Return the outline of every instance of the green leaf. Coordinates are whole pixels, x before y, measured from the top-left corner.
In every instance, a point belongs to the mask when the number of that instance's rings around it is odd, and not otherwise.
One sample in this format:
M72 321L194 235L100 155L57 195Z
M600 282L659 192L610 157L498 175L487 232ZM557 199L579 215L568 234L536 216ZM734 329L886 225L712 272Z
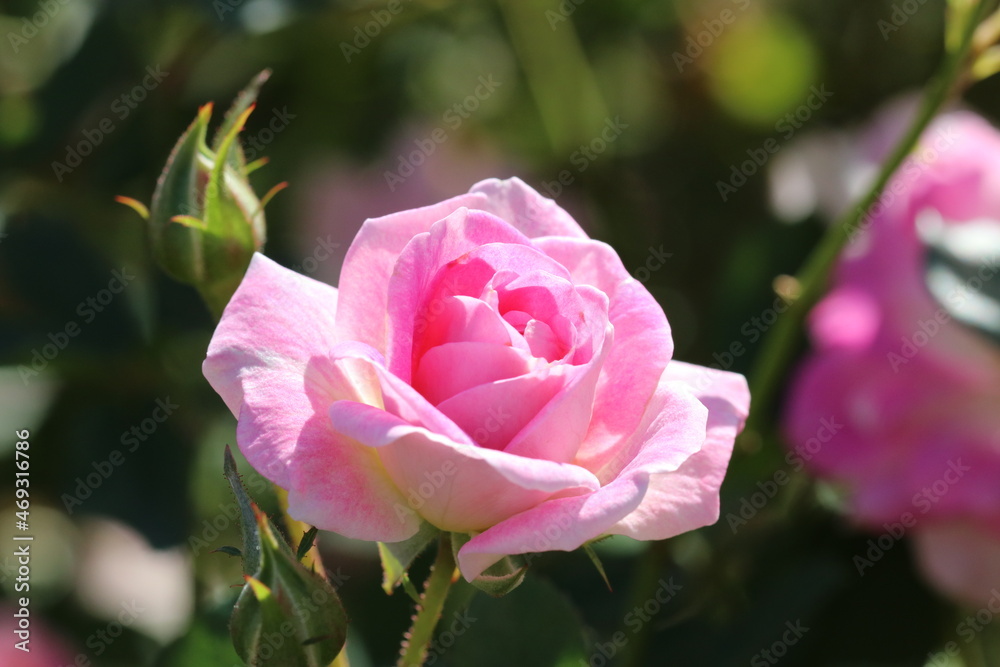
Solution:
M298 561L275 531L267 516L258 511L256 517L261 549L260 570L253 576L245 576L246 583L234 608L231 623L231 637L238 654L252 667L326 667L336 658L346 642L347 622L346 613L334 589L325 579L307 569Z
M582 622L570 601L550 583L537 577L531 577L517 590L499 600L483 596L474 598L467 611L441 621L439 638L431 645L430 656L438 656L440 665L488 667L575 667L588 664L588 650ZM446 643L444 632L453 633ZM447 648L453 641L455 646Z
M240 513L240 525L243 541L242 555L243 559L243 570L245 575L253 575L259 571L261 547L257 526L257 520L253 502L243 486L230 447L226 445L224 456L224 474L234 494Z
M408 583L407 573L414 560L433 542L439 533L438 529L424 521L416 535L404 541L392 543L378 543L378 549L383 569L383 581L382 588L387 594L391 594L397 586L404 582ZM413 588L411 583L408 588ZM408 591L413 598L413 593Z
M587 543L582 547L585 552L598 571L601 577L605 583L609 591L613 591L602 562L591 544Z

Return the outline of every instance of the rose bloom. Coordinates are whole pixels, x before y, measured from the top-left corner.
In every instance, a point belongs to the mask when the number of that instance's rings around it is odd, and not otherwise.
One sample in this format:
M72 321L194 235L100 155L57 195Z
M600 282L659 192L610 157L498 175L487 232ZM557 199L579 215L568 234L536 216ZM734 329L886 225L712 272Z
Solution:
M506 555L574 549L600 536L620 534L643 540L663 539L718 520L718 491L750 401L743 376L672 361L672 338L664 312L608 245L588 238L567 213L517 179L481 181L467 194L431 206L366 220L346 255L338 289L298 275L257 254L225 311L209 348L203 372L238 419L237 442L252 466L288 492L289 514L302 521L356 539L396 542L413 537L426 521L442 530L473 535L456 555L463 575L470 581Z
M930 125L912 159L899 170L879 203L853 231L831 280L830 293L814 308L809 321L813 346L788 393L785 424L794 459L847 490L847 511L862 525L881 534L880 552L907 534L914 539L920 567L945 593L979 607L986 603L1000 578L1000 355L995 341L982 332L999 324L996 302L983 299L1000 267L1000 134L981 118L965 111L946 114ZM943 249L968 267L961 280L929 263ZM875 565L865 553L868 564L856 559L859 571Z

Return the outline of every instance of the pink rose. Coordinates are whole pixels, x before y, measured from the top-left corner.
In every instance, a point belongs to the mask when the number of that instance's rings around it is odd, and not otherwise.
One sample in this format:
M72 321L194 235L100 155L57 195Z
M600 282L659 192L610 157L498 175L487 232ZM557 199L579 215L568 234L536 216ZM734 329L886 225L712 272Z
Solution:
M1000 366L997 344L976 327L1000 323L995 304L981 299L982 291L995 290L1000 257L1000 133L969 111L943 115L927 130L913 159L902 168L869 218L853 231L833 278L829 295L810 314L813 351L801 367L789 393L785 427L796 454L816 473L847 488L850 514L861 524L898 540L900 531L915 538L921 566L945 592L980 606L1000 579ZM965 259L971 273L962 280L930 263L932 247Z
M225 312L209 348L203 372L239 420L237 442L252 466L289 492L289 511L295 518L353 538L394 542L412 537L425 521L443 530L473 535L456 556L469 581L506 555L575 548L602 535L619 534L643 540L662 539L714 522L718 516L718 490L750 400L743 376L671 361L672 341L665 314L645 288L632 278L610 246L588 238L566 212L517 179L481 181L470 193L435 205L366 221L348 251L337 289L298 275L257 254Z

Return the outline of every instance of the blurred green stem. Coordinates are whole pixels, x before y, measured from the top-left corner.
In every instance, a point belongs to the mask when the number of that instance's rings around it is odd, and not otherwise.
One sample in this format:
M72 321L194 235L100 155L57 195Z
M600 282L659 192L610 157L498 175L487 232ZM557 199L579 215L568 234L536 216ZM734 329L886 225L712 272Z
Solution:
M450 534L442 533L439 542L437 556L427 581L410 630L406 636L397 667L419 667L424 664L429 646L432 639L446 599L455 575L455 562Z
M968 83L967 71L969 67L976 28L983 22L994 2L981 0L974 10L967 13L968 23L963 26L960 43L946 57L926 94L915 118L882 167L875 182L858 204L845 212L827 231L824 237L806 261L797 277L798 289L795 299L784 316L778 320L770 334L766 337L760 354L751 374L751 394L754 405L748 430L761 432L760 424L769 418L776 391L796 350L800 327L808 311L824 292L830 270L848 238L862 223L868 210L877 202L892 176L911 153L924 131L944 105Z
M662 550L663 543L651 543L641 555L635 568L631 584L631 598L627 608L642 607L659 585L658 579L662 570ZM623 648L619 663L620 667L640 667L648 663L647 649L652 628L652 622L646 622Z
M502 0L498 3L503 16L515 51L523 68L528 85L537 106L543 126L555 156L561 159L582 143L587 142L599 134L609 113L596 78L590 66L572 21L567 15L563 15L556 2L548 0Z

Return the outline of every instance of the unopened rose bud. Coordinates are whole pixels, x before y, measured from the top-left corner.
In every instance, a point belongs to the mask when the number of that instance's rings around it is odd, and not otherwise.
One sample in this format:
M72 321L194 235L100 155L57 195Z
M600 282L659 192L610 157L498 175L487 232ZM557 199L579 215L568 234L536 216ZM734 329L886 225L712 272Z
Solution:
M177 280L195 286L216 315L220 314L243 277L253 253L264 245L266 234L264 206L286 183L279 184L262 197L257 197L248 180L249 174L264 163L263 159L248 164L237 137L252 111L259 88L270 75L265 70L237 98L215 135L211 145L207 144L208 126L214 106L210 103L202 107L194 121L178 140L159 179L149 209L135 200L119 197L119 201L133 208L149 221L151 241L155 258L164 270Z
M267 516L255 508L261 553L259 570L252 576L245 576L246 584L233 610L230 631L236 651L247 664L263 667L326 667L336 658L346 641L347 617L339 598L329 582L301 565L281 538L276 536Z

